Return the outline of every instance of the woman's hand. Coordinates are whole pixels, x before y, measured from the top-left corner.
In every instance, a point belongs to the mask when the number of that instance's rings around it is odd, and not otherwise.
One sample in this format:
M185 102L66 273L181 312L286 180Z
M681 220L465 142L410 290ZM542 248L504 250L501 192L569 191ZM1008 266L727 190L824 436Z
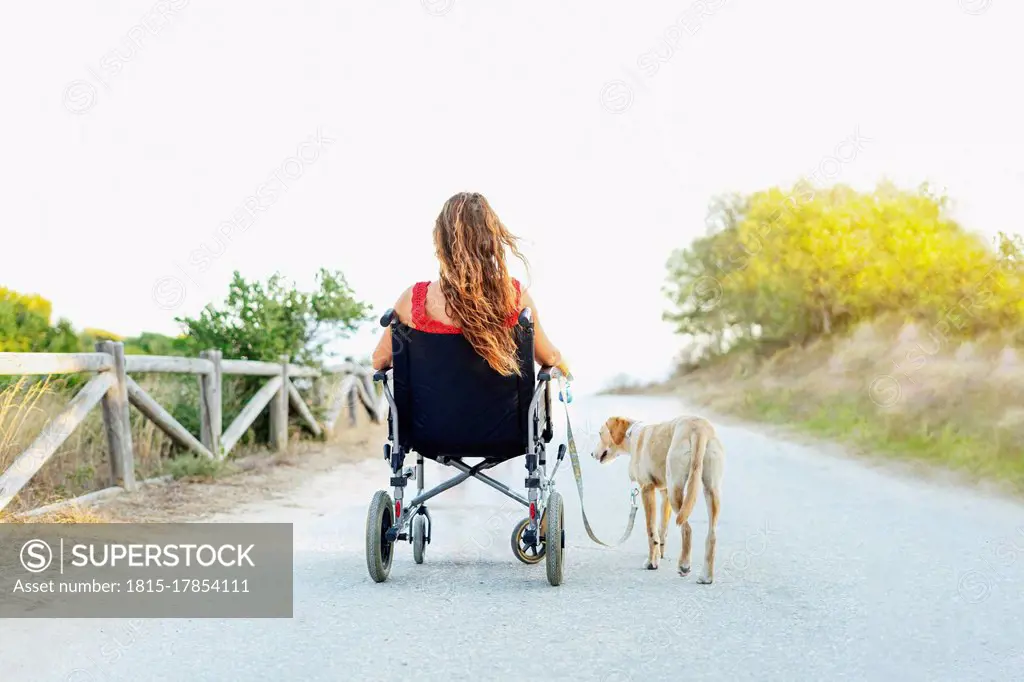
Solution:
M569 369L567 361L563 357L555 366L562 374L566 379L567 381L571 381L573 378L572 374Z

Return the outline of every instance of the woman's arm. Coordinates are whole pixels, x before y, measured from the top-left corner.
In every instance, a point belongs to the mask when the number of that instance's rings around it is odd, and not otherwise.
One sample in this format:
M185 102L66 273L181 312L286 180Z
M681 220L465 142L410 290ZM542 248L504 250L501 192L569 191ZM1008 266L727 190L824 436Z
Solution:
M393 362L393 349L390 326L384 331L372 355L372 365L375 370L380 370L390 368ZM408 288L397 300L393 308L399 320L405 324L409 324L411 319L412 299L412 289Z
M391 330L389 326L384 331L372 355L372 365L374 370L383 370L391 367L393 359L392 352Z
M548 337L541 324L536 305L528 291L523 291L521 301L522 305L531 309L534 328L534 351L536 361L542 365L559 367L564 374L568 374L568 366L561 354Z

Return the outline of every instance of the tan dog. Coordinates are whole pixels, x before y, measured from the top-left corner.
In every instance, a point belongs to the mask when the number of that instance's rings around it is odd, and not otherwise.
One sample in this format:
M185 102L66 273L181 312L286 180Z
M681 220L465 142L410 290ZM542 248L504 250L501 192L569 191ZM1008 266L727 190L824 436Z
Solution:
M600 440L593 453L593 457L604 464L621 454L630 454L629 477L641 487L649 544L649 555L644 567L657 570L659 558L663 558L671 510L676 513L676 524L682 526L682 550L678 565L679 575L689 575L692 532L688 519L695 505L698 486L703 482L709 522L703 573L696 582L709 585L713 580L717 521L720 509L720 489L724 463L724 450L710 422L698 417L680 417L670 421L648 425L621 417L611 417L600 429ZM662 490L662 508L660 530L655 533L656 493Z

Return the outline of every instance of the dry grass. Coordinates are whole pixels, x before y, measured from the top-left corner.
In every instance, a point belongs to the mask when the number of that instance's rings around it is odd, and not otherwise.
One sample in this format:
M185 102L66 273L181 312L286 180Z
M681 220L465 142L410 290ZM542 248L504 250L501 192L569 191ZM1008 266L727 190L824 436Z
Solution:
M101 409L97 406L5 510L12 514L50 504L110 486L110 465ZM236 461L236 457L249 462L249 455L262 457L276 464L289 465L289 460L316 445L296 423L291 424L291 452L270 456L251 429L239 444L229 463L211 463L181 451L161 430L135 410L130 409L137 480L141 480L166 473L191 481L211 481L246 469L247 464ZM0 390L0 471L6 470L40 433L47 421L59 414L84 383L84 377L71 376L52 378L26 377ZM195 418L198 407L198 388L194 377L142 375L135 378L148 394L167 409ZM240 383L225 382L225 421L226 426L250 395ZM361 429L349 430L347 412L339 418L339 434L334 441L352 439ZM326 382L325 391L330 396L340 378L336 377ZM313 412L322 415L323 405Z
M889 318L857 329L849 336L819 341L806 348L792 348L752 365L750 354L729 356L673 382L673 388L699 398L712 409L765 421L796 426L815 434L851 442L871 452L925 462L962 472L976 480L998 481L1016 492L1024 492L1024 361L1009 334L991 334L966 343L955 343L925 328Z
M101 411L97 405L10 505L13 511L33 508L102 488L110 485L110 467ZM82 385L80 378L34 378L26 377L0 391L0 472L10 466L16 458L39 434L48 420L59 414ZM163 460L173 451L173 443L155 426L132 409L132 435L136 461L136 476L142 479L162 472ZM143 381L143 386L153 397L166 406L171 405L180 389L174 382L154 378Z
M71 504L66 507L44 514L32 516L21 516L0 512L0 523L26 524L33 523L77 524L88 523L107 523L111 521L92 508Z

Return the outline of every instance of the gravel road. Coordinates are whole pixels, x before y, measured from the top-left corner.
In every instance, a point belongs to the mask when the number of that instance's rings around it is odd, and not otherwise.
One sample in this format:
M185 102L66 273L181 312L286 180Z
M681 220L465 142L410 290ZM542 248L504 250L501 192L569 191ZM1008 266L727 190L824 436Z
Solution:
M839 680L1024 680L1024 506L961 487L917 479L731 424L718 426L727 454L715 585L696 585L707 522L702 502L694 513L694 574L682 579L673 569L681 545L677 532L670 533L666 559L658 571L642 570L646 547L641 515L627 544L611 551L590 543L583 530L576 491L567 461L557 476L567 509L566 579L560 588L548 586L542 566L520 565L509 550L509 532L524 510L475 480L440 496L432 505L436 533L423 566L413 564L411 546L401 545L388 582L374 585L367 575L363 551L365 512L373 491L386 485L389 471L382 460L346 465L311 480L287 500L250 505L215 520L293 522L295 530L295 596L293 620L6 620L0 623L0 678L3 682L453 680ZM624 459L603 467L588 459L583 464L589 515L599 535L611 540L621 532L630 505ZM577 400L573 407L581 450L589 450L594 425L613 412L652 421L691 411L672 398L603 397ZM521 460L495 473L514 487L522 485ZM427 471L428 487L450 472L435 466Z

